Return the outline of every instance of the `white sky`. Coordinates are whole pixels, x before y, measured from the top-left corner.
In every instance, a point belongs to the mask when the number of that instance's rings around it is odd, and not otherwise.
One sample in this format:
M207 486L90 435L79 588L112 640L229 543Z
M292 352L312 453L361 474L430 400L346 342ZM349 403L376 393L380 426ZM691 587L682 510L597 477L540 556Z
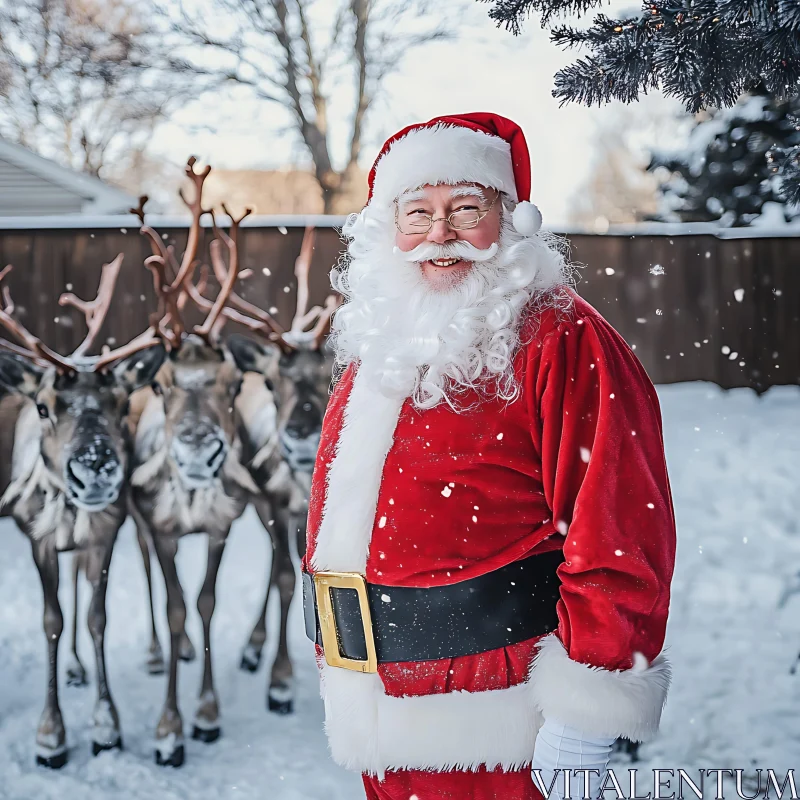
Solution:
M596 137L607 132L621 107L615 104L598 110L572 105L561 107L551 95L554 72L574 59L577 53L556 48L535 20L529 20L522 35L515 37L503 29L497 29L488 17L488 5L469 0L455 0L459 17L466 20L455 41L432 44L407 56L398 73L386 80L384 97L370 112L362 161L368 167L385 138L410 123L439 115L472 111L493 111L515 120L523 127L531 152L533 179L533 200L540 207L547 225L566 224L571 200L581 188L591 169ZM179 165L190 152L223 168L272 168L305 160L304 150L285 126L288 118L279 106L254 103L241 94L236 97L207 99L183 112L178 122L162 127L154 141L154 150ZM656 118L660 138L670 133L663 130L667 112L677 105L656 95L626 111L626 123L645 131L653 129ZM347 124L332 125L334 157L343 157ZM202 128L208 120L218 128L216 133ZM344 93L342 109L351 107ZM332 119L337 120L334 101Z

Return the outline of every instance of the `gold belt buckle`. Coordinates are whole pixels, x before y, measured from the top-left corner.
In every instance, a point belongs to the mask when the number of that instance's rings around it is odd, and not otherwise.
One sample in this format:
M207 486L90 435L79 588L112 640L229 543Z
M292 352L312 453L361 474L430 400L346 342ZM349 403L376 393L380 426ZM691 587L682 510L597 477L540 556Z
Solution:
M359 573L322 571L315 573L313 577L318 608L319 620L325 658L327 665L364 673L377 673L377 657L370 610L368 600L366 578ZM339 589L352 589L357 592L367 651L367 660L352 659L342 655L331 594L332 588Z

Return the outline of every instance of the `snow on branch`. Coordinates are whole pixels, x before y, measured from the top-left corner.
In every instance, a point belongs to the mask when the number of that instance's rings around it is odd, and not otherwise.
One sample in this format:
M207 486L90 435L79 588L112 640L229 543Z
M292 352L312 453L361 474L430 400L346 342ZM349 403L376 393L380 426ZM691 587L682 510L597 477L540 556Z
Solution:
M616 20L600 14L589 29L550 25L558 17L581 14L607 4L607 0L491 0L490 18L518 34L525 19L533 13L540 15L542 25L552 28L552 41L563 47L586 47L590 53L556 75L554 95L563 102L602 104L614 99L630 102L648 89L658 87L666 94L680 99L690 113L709 107L731 107L743 93L762 83L776 98L795 96L800 86L800 5L794 0L646 0L638 17Z

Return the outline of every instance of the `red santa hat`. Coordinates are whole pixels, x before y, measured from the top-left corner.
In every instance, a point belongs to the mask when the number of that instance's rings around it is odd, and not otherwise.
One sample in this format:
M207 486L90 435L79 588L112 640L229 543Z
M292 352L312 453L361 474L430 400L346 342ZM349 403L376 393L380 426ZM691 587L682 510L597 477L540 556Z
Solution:
M388 139L383 146L369 174L369 204L388 206L404 192L426 185L474 183L497 189L517 203L513 213L513 227L524 236L532 236L541 229L542 218L539 209L530 202L531 172L529 151L521 128L515 122L496 114L480 112L433 118L427 122L410 125Z

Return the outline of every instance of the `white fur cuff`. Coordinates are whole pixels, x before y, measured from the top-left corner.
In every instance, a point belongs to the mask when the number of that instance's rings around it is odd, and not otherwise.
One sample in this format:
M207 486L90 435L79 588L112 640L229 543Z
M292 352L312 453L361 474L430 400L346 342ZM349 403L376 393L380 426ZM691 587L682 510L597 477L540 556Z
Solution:
M648 666L642 657L636 658L632 669L621 671L611 671L590 666L570 659L561 641L553 634L540 641L529 680L535 704L546 719L551 718L592 735L601 736L624 737L634 741L644 741L654 737L658 730L661 714L671 679L671 667L662 653Z

